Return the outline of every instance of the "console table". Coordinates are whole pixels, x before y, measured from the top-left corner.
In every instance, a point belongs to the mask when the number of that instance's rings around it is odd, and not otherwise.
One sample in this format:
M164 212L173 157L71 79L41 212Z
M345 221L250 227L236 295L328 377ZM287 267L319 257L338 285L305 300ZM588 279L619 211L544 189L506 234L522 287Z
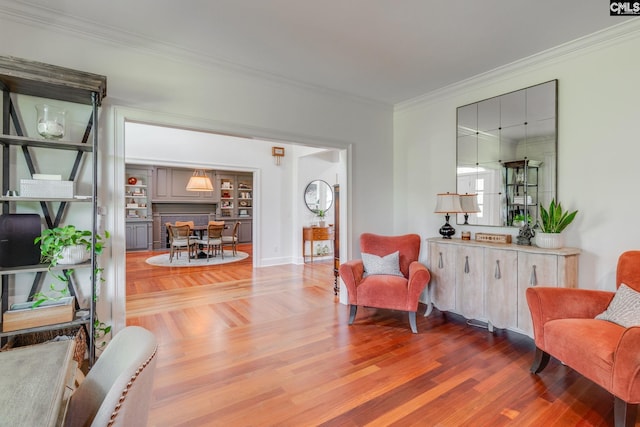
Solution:
M330 226L326 227L313 227L303 227L302 238L302 247L303 261L306 262L307 253L306 252L306 242L309 241L310 243L310 261L313 262L314 252L314 241L331 241L331 250L330 254L333 253L334 231L333 227Z
M466 318L486 322L490 331L495 327L512 329L532 337L533 333L530 314L525 296L526 288L534 286L567 287L578 287L578 258L581 250L574 248L546 249L530 246L523 246L514 244L492 243L455 239L429 238L428 242L429 252L429 269L431 273L430 290L434 305L441 311L452 311L462 315Z

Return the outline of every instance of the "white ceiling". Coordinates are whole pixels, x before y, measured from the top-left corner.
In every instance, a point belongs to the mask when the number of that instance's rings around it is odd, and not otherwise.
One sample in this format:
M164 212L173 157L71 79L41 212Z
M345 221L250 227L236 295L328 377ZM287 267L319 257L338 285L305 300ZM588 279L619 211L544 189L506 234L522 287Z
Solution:
M24 0L0 0L0 11L19 17L31 16L81 31L91 31L120 42L201 57L204 62L222 63L391 104L407 100L623 22L629 18L609 16L608 2L603 0L256 0Z

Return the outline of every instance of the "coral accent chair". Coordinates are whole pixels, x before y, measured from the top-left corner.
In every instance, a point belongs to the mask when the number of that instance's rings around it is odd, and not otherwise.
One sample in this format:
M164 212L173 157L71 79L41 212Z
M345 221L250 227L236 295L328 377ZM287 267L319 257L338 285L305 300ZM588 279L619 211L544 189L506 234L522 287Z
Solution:
M544 369L552 356L613 394L615 426L635 426L637 406L640 401L640 326L624 327L610 321L595 319L597 315L605 311L616 293L612 292L581 289L532 287L527 289L526 296L533 322L536 352L531 372L537 374ZM629 251L620 255L617 266L617 288L623 283L636 291L640 291L640 251Z
M418 261L421 240L419 235L413 234L398 236L382 236L364 232L359 239L362 253L376 255L381 257L399 251L399 269L402 275L389 275L381 274L364 276L364 264L362 259L348 261L340 266L339 273L347 288L350 307L350 314L349 325L354 323L358 305L379 308L405 311L409 312L410 327L413 333L417 333L416 314L418 307L418 299L430 280L430 273L426 267Z

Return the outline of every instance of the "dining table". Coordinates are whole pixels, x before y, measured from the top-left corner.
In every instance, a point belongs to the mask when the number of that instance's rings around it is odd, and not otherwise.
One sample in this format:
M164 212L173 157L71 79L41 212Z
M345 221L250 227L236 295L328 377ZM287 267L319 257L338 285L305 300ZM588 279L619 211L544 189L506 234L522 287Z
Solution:
M195 225L192 227L190 227L192 231L196 233L197 234L199 239L203 239L204 235L204 232L207 231L208 227L208 225Z
M65 415L68 401L74 388L74 381L77 363L73 358L75 343L74 339L31 345L0 351L0 427L10 427L57 426L62 424Z
M208 225L195 225L191 227L190 226L191 231L197 234L199 239L202 240L204 239L204 232L208 230ZM203 251L201 247L197 248L199 249L197 253L193 258L203 259L207 258L207 254Z

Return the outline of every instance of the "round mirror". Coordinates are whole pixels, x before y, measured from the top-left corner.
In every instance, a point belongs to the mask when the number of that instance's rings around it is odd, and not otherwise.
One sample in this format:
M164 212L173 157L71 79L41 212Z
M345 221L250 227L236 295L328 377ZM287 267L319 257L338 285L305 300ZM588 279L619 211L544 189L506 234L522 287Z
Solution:
M304 201L309 210L318 215L319 211L325 212L330 209L333 203L333 192L331 187L327 182L320 180L314 180L306 186L304 194Z

